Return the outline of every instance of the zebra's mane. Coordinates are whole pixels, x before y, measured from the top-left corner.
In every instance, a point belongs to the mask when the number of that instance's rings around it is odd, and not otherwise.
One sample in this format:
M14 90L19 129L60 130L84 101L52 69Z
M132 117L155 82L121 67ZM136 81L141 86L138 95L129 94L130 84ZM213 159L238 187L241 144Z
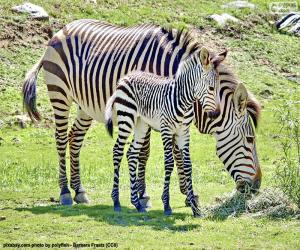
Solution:
M193 54L186 58L185 60L181 61L179 65L175 75L175 79L178 79L179 75L183 73L188 69L191 64L189 63L192 61L196 61L197 59L197 55L198 54L194 53Z
M221 88L226 84L233 94L235 90L240 82L229 66L225 64L222 64L218 67L219 71L219 75L220 75L222 79L221 78L220 84ZM247 89L248 95L247 110L252 119L254 123L255 127L257 127L258 121L260 116L261 108L261 107L259 103L252 93L248 90Z

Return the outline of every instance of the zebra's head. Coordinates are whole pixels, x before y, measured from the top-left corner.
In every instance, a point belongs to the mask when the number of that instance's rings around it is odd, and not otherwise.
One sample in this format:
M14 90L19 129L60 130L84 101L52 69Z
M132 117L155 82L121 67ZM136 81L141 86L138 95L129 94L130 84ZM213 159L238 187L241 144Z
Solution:
M204 111L209 113L213 113L219 111L219 105L220 101L219 96L219 78L218 67L225 59L227 54L227 50L215 56L211 53L203 46L200 51L200 57L199 55L201 66L200 78L199 84L195 84L195 90L197 98L200 102Z
M256 150L255 131L260 108L257 103L250 100L248 92L243 84L239 83L234 91L234 93L228 96L223 92L224 99L231 98L231 101L222 100L222 109L220 115L222 118L222 125L216 128L215 136L217 140L217 155L223 162L225 167L236 183L236 189L242 193L250 189L252 193L255 192L260 188L262 175L258 159Z

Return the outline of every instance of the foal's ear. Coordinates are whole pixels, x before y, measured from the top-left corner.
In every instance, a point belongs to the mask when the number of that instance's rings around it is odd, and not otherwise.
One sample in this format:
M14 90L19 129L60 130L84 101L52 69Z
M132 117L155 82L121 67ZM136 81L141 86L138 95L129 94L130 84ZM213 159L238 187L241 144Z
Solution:
M226 48L224 51L217 55L218 56L213 57L211 61L214 66L214 68L217 68L220 64L221 63L224 61L227 55L228 51Z
M236 89L235 88L233 99L235 110L238 116L239 115L244 115L246 111L247 108L248 94L247 90L243 83L239 83Z
M202 66L207 67L209 64L209 51L206 49L208 48L202 47L200 51L200 61L202 65Z

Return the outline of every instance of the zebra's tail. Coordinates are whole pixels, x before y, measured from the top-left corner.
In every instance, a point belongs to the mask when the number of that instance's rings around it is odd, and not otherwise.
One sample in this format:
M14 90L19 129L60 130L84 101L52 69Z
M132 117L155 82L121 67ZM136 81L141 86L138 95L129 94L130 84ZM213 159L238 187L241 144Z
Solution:
M37 78L39 71L43 64L43 60L44 54L40 59L32 68L26 75L22 90L23 96L23 106L27 111L32 121L37 121L41 120L41 117L36 107L36 86Z
M107 130L111 137L113 137L113 107L116 95L114 93L109 99L106 105L105 114L105 125Z

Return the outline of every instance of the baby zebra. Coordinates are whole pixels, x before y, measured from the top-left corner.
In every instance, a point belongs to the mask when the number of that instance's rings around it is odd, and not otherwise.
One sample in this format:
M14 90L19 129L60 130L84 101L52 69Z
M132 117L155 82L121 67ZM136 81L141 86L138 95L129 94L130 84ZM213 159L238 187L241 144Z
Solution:
M172 151L173 137L175 139L182 155L184 164L184 173L186 177L186 182L187 198L190 203L194 216L200 215L200 211L194 199L194 195L192 185L192 168L189 150L189 127L194 117L193 110L193 104L198 98L207 113L217 110L216 97L218 82L218 74L217 67L226 57L226 51L213 57L204 46L200 51L196 52L180 64L174 79L166 78L149 73L135 71L129 74L119 81L115 92L108 101L106 108L105 115L106 126L111 136L113 132L113 105L116 112L119 130L117 139L113 149L114 177L112 196L115 211L121 211L119 196L119 170L120 164L123 154L125 144L132 131L134 131L134 138L127 153L128 164L130 173L131 201L139 212L145 211L138 198L136 175L139 154L144 142L147 131L151 128L161 133L164 148L165 176L164 188L162 196L162 200L164 205L164 213L171 216L172 212L169 201L169 187L170 179L174 164Z

